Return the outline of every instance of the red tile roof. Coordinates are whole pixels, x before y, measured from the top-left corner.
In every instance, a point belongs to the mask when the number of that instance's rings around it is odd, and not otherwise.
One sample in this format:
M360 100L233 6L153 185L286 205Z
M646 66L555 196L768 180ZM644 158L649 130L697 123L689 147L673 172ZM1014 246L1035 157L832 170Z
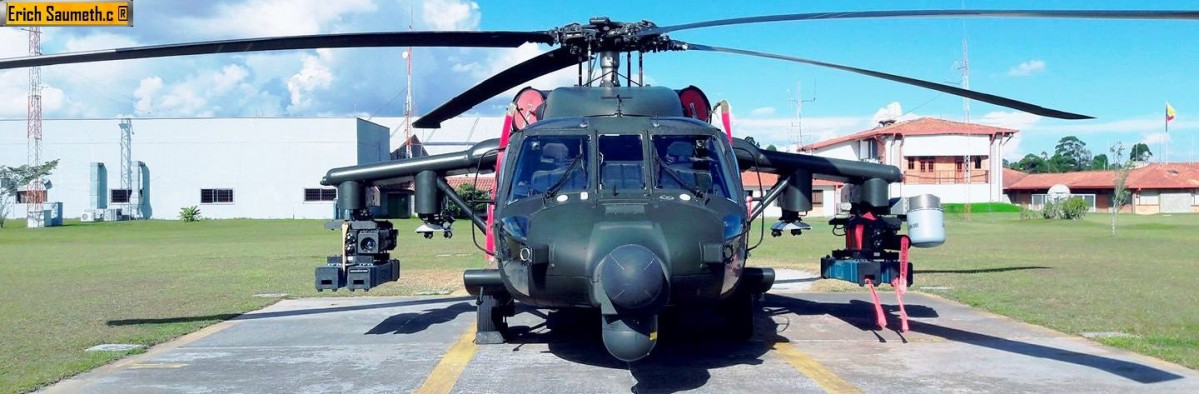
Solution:
M914 120L899 122L886 126L863 131L840 137L819 142L804 146L802 150L814 150L845 142L866 139L884 135L914 136L919 135L945 135L949 134L964 135L1002 135L1018 133L1018 130L975 124L958 122L932 118L920 118Z
M770 188L777 182L779 175L771 173L761 172L757 172L750 170L741 173L742 183L745 188L752 188L756 189L759 185L765 188ZM830 181L821 179L813 179L813 187L827 186L825 187L841 186L841 182ZM761 179L759 182L759 174Z
M1004 167L1002 177L1003 175L1003 187L1007 188L1011 186L1029 174L1020 171L1007 168Z
M456 189L460 184L472 184L478 189L490 192L494 190L496 184L494 175L478 175L476 184L476 177L472 175L466 175L462 176L454 176L446 177L447 184Z
M1127 180L1127 187L1131 189L1199 189L1199 163L1153 163L1131 171ZM1013 182L1006 180L1011 173L1023 174L1022 172L1005 169L1005 190L1046 190L1057 184L1063 184L1072 189L1113 189L1115 182L1116 171L1094 171L1048 174L1026 174Z

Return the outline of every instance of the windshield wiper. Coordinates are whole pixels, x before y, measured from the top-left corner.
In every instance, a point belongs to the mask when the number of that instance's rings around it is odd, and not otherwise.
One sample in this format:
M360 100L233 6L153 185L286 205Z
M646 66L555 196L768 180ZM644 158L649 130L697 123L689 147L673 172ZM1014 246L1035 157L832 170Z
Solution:
M549 199L554 197L562 187L564 187L567 182L570 178L575 169L580 167L579 164L582 163L583 154L581 152L569 165L560 179L546 191L545 198Z
M682 177L662 159L655 149L654 156L659 168L660 172L664 172L660 170L665 170L666 173L683 187L694 194L698 198L704 198L704 193L697 188L690 185L683 181Z

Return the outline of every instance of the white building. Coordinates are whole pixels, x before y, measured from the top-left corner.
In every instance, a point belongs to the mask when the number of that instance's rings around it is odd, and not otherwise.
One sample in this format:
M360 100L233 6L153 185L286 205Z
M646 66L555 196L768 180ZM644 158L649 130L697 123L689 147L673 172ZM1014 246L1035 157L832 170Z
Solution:
M1019 131L1010 129L929 118L920 119L896 123L804 146L803 152L831 158L867 161L898 166L904 174L904 181L891 186L891 195L905 197L926 194L938 195L942 202L954 203L977 202L1004 202L1002 157L1003 145Z
M103 163L107 173L97 200L108 203L109 208L124 207L127 213L151 219L176 219L182 207L197 205L205 218L333 218L335 189L321 186L319 180L329 168L387 160L389 151L389 129L378 124L355 118L215 118L153 119L133 118L131 152L135 194L122 188L120 119L45 120L43 124L43 158L61 160L50 177L52 186L48 193L48 202L62 202L64 217L77 217L97 201L89 202L93 186L91 179L92 163ZM17 166L26 162L26 120L0 120L0 165ZM8 217L22 219L26 214L26 206L16 203ZM132 210L125 202L127 198L138 207Z

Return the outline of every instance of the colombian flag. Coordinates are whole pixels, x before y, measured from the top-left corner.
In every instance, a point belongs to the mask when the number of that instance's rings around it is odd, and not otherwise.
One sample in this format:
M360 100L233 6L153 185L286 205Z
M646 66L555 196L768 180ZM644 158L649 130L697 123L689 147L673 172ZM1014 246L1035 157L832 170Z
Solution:
M1175 117L1175 110L1167 101L1166 104L1166 120L1167 122L1173 120Z

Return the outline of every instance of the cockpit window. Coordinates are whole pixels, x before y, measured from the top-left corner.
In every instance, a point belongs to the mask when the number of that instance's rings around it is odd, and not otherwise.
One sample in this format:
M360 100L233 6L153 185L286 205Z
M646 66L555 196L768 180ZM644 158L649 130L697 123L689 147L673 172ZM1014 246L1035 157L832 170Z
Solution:
M643 190L645 186L643 171L643 152L641 135L600 135L599 139L600 169L600 185L601 189L617 192L624 190Z
M516 161L512 184L509 195L509 201L514 201L532 196L543 196L553 189L556 193L585 190L588 186L588 176L590 161L587 136L532 136L524 140Z
M660 189L680 189L711 196L730 198L729 183L723 167L722 155L717 137L698 135L658 135L652 137L657 157L653 160L656 170L656 187Z

